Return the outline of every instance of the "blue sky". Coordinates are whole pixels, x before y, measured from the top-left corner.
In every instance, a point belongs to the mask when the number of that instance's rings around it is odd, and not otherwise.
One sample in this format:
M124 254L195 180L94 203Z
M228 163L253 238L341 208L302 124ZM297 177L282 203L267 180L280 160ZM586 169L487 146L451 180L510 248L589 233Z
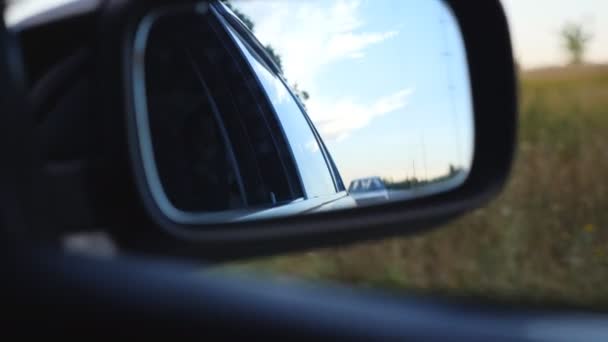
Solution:
M312 98L306 103L311 116L329 148L346 183L356 178L378 176L399 180L409 177L430 178L446 174L450 164L467 168L471 163L473 139L469 83L465 54L456 24L449 11L439 0L392 1L390 6L377 6L377 0L310 1L269 1L236 3L238 7L256 22L255 33L263 43L272 45L282 57L286 78L309 92Z

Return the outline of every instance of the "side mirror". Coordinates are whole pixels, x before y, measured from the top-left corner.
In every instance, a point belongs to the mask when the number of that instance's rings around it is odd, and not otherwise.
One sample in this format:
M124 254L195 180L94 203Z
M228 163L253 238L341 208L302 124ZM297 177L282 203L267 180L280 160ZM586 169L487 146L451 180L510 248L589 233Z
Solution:
M512 58L504 16L497 1L483 6L493 21L482 37L478 24L470 21L469 7L451 1L419 1L418 5L402 4L379 9L390 23L389 12L402 14L400 30L378 50L398 56L379 55L366 64L365 57L357 61L360 67L342 72L343 86L332 94L353 93L367 99L366 93L397 90L378 101L369 113L359 113L356 108L333 106L333 114L304 105L258 40L230 9L218 2L150 9L136 27L125 64L131 156L139 193L154 224L168 234L194 245L237 242L245 249L257 251L260 241L282 251L293 245L320 245L333 241L411 232L457 215L482 203L503 184L511 161L515 127L515 93ZM367 122L371 127L349 132L349 121L391 114L388 122ZM357 134L336 143L337 134ZM225 253L224 247L204 253ZM389 65L371 64L383 60ZM393 136L383 143L384 134Z
M95 93L95 117L89 125L100 146L90 160L101 167L83 172L88 203L94 224L105 228L124 250L136 252L191 256L218 260L253 256L423 231L482 205L499 192L508 175L514 151L516 120L516 91L513 59L505 16L498 0L475 3L454 0L378 1L351 8L330 20L324 16L334 4L327 2L306 2L306 11L281 11L285 27L264 16L268 2L231 2L237 12L218 1L112 1L81 20L90 20L95 70L93 80L100 90ZM260 38L242 13L259 19ZM298 22L306 12L311 18Z

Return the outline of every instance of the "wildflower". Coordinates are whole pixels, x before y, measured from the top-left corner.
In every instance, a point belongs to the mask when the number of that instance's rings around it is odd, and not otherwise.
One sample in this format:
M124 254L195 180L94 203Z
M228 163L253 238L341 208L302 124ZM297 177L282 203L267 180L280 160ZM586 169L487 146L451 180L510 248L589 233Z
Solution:
M604 249L600 247L599 247L595 249L595 256L599 258L603 258L606 254Z

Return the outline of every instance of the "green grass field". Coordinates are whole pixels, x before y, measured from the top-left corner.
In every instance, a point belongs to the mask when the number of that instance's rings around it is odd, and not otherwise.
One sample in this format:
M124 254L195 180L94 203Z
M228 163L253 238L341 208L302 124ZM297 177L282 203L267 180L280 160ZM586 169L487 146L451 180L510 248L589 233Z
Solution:
M521 73L520 129L516 160L511 178L504 192L488 205L434 231L417 237L389 239L383 241L264 259L228 266L233 268L283 274L309 279L410 291L430 291L538 303L549 301L588 307L606 307L608 303L608 66L597 65L528 71Z

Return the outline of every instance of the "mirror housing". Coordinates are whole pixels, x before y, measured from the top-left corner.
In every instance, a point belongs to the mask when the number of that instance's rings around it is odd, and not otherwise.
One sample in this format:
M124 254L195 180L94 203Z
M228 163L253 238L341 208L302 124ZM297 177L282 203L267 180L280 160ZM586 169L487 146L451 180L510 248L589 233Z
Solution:
M215 259L228 259L262 255L299 249L333 245L337 243L346 243L364 239L377 239L392 235L413 234L433 227L481 205L497 194L506 180L512 159L515 140L516 118L515 75L506 18L498 1L488 1L483 4L467 5L457 1L447 1L459 23L467 51L472 87L475 121L475 154L469 177L461 187L448 192L410 201L406 203L389 203L376 207L362 208L292 217L279 218L239 223L208 224L204 225L176 223L160 211L144 181L143 169L138 159L140 155L134 140L133 97L127 94L126 100L128 129L131 138L130 143L132 169L141 201L150 224L141 234L154 233L149 238L138 234L136 238L140 247L142 241L156 241L149 252L157 253L157 248L166 249L171 254L197 255ZM123 73L128 85L130 72ZM126 55L131 57L134 51L127 48ZM481 17L473 13L485 13Z
M459 24L466 49L469 68L474 116L475 151L468 177L462 185L450 191L404 202L391 202L381 205L291 217L273 218L243 222L193 224L176 222L163 213L146 183L134 110L137 96L131 86L133 82L132 61L141 57L136 50L138 27L151 11L181 5L192 5L195 1L143 0L124 1L112 0L84 16L93 25L87 43L94 67L92 74L93 95L90 102L95 103L87 129L95 138L94 146L90 148L85 167L78 167L65 175L78 174L67 187L86 194L79 203L66 201L66 212L75 212L75 208L87 207L66 220L71 223L68 229L57 223L53 226L62 235L102 230L108 233L121 249L129 253L189 257L218 261L266 255L285 252L423 232L482 205L498 194L507 180L514 154L517 120L516 80L509 32L503 8L498 0L492 0L476 3L454 0L444 0Z

